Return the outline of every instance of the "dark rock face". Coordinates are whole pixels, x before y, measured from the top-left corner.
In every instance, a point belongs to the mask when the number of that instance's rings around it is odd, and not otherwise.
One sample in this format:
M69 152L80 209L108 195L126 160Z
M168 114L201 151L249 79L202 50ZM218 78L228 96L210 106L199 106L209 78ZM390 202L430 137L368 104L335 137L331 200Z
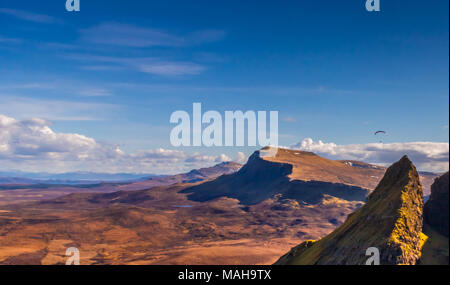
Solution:
M249 159L247 163L236 173L219 177L212 181L188 188L182 191L184 193L190 193L189 199L202 202L211 200L220 197L236 198L245 204L256 204L268 198L277 193L276 190L280 188L280 184L288 183L287 175L292 172L292 166L288 164L283 164L266 161L260 158L259 152L255 152ZM266 191L261 191L262 188Z
M435 181L431 187L431 194L430 198L425 205L424 210L424 216L425 222L431 226L435 230L447 237L449 237L449 171L443 175L435 179Z
M368 258L366 250L373 247L379 250L380 265L416 264L421 255L421 249L425 238L422 233L423 219L423 193L418 174L416 169L406 155L400 160L387 169L385 175L376 188L369 196L365 205L349 216L343 224L329 235L316 242L307 241L294 248L288 253L280 258L276 265L364 265Z

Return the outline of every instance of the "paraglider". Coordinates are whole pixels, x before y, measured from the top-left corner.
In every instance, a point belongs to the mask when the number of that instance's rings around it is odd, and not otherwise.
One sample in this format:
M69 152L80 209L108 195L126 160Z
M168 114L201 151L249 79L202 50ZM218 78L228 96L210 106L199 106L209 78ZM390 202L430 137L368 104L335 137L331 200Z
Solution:
M374 133L375 136L380 135L382 134L387 135L387 132L382 130L379 130ZM381 143L383 143L381 139L380 142Z

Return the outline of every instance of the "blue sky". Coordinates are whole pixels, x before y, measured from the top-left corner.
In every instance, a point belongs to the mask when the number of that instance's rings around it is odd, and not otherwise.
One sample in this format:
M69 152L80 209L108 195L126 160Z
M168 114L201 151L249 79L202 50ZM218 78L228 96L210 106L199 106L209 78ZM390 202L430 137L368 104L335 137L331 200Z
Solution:
M378 143L373 134L378 129L389 131L384 143L432 142L448 144L449 88L449 36L448 1L381 1L381 12L366 12L364 0L339 1L126 1L81 0L81 12L70 13L65 10L65 1L22 1L0 0L0 114L21 121L33 118L44 118L53 132L60 134L81 134L103 144L118 146L121 151L132 154L140 151L161 148L199 155L217 156L223 154L235 160L237 150L249 155L254 148L195 148L173 149L169 140L171 113L177 110L192 111L192 102L201 102L205 110L279 110L279 144L289 146L308 138L338 145ZM21 168L21 163L29 158L10 151L8 155L9 167ZM87 167L80 162L66 169Z

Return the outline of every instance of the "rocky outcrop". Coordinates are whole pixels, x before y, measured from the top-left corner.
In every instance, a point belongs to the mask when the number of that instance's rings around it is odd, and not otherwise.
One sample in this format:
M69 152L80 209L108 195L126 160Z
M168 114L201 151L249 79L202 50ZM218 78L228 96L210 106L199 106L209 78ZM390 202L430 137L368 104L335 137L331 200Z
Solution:
M426 238L422 233L423 209L423 193L418 174L416 169L407 156L404 157L387 169L386 173L376 188L367 199L366 204L348 217L344 224L327 236L316 242L308 241L301 244L279 259L276 264L294 264L313 265L317 264L340 265L363 265L369 257L366 253L367 248L374 247L379 250L380 265L415 264L421 255L421 248Z
M429 225L435 230L444 236L449 237L449 171L443 175L435 180L431 187L431 194L430 198L425 205L424 210L424 218L425 222Z

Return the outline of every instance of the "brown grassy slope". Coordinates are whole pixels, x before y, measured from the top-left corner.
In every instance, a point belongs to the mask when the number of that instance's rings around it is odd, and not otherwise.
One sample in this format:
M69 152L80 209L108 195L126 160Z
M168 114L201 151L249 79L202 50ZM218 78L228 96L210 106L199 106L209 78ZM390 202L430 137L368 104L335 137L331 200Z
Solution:
M330 160L317 155L313 153L295 150L285 149L280 148L274 157L263 157L264 160L282 163L287 163L293 165L292 173L288 176L291 180L314 181L324 181L334 183L340 183L368 189L374 189L384 173L385 169L381 167L374 166L365 168L353 166L343 162Z
M279 149L275 157L264 157L263 159L270 161L277 161L281 163L288 163L293 165L293 172L288 176L293 180L301 180L306 181L315 180L352 185L373 190L378 184L386 171L386 167L371 164L359 161L349 160L339 160L335 161L324 158L313 153L295 150L283 149ZM427 172L419 172L419 175L425 196L431 194L431 186L438 174Z

